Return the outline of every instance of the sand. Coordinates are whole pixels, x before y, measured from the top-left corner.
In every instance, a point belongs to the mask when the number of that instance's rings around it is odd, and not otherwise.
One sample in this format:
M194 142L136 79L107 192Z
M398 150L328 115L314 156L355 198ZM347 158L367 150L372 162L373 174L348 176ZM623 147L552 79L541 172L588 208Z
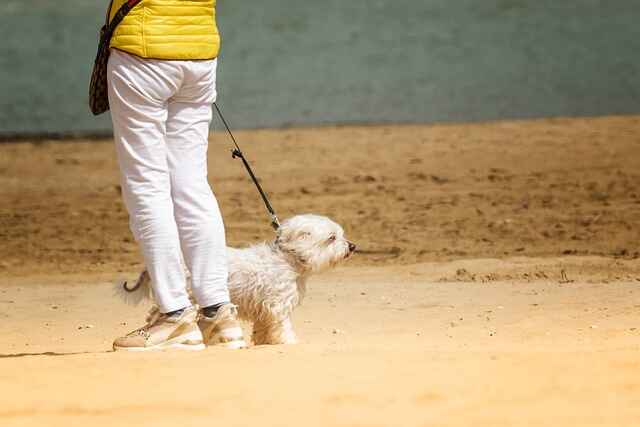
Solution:
M142 263L128 232L126 215L120 199L113 147L107 142L22 143L0 145L0 426L134 425L413 426L631 426L640 420L640 268L639 249L640 191L638 116L589 119L563 119L464 125L351 127L238 132L239 138L281 217L308 211L329 215L344 225L349 236L359 244L360 253L341 268L312 278L307 298L294 317L302 343L294 346L259 346L237 352L213 348L197 353L118 354L110 352L111 339L141 324L145 307L130 307L112 296L115 281L133 276ZM229 243L240 246L272 235L261 204L238 162L231 160L223 135L213 136L209 175L227 221Z

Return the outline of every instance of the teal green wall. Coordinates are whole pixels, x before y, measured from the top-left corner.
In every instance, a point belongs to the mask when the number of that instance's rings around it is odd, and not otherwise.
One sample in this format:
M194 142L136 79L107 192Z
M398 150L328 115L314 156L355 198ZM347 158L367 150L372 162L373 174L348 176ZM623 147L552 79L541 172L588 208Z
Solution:
M321 2L308 0L233 1L219 0L219 22L224 39L219 69L219 100L234 128L329 123L462 121L551 116L597 115L640 112L640 0L326 0ZM78 0L3 0L0 6L0 134L62 132L102 132L110 130L109 117L96 119L87 111L86 92L99 27L107 1Z

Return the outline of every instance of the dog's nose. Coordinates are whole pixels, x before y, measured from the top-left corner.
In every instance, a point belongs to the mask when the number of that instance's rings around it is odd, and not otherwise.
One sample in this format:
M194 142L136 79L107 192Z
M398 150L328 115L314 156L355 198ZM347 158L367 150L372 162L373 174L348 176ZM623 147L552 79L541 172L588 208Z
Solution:
M354 252L356 249L356 245L354 243L350 242L348 242L349 251L352 252Z

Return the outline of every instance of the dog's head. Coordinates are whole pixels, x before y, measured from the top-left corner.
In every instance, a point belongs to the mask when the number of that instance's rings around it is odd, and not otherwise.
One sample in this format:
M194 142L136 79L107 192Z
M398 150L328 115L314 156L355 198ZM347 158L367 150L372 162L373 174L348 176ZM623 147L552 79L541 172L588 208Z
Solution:
M306 270L316 272L324 270L333 266L339 262L348 258L354 253L356 246L345 238L344 231L341 226L326 217L312 214L296 215L284 221L278 230L276 242L281 250L293 256L300 265Z

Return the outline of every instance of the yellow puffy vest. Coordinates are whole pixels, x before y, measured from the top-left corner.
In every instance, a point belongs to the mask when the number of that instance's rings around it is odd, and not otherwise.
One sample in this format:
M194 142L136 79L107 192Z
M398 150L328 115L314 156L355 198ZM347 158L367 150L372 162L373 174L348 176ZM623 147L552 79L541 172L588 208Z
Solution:
M217 57L220 49L220 38L216 23L215 10L216 0L143 0L134 7L117 27L112 37L110 47L145 58L176 60L189 60L212 59ZM108 13L110 21L126 0L113 0Z

